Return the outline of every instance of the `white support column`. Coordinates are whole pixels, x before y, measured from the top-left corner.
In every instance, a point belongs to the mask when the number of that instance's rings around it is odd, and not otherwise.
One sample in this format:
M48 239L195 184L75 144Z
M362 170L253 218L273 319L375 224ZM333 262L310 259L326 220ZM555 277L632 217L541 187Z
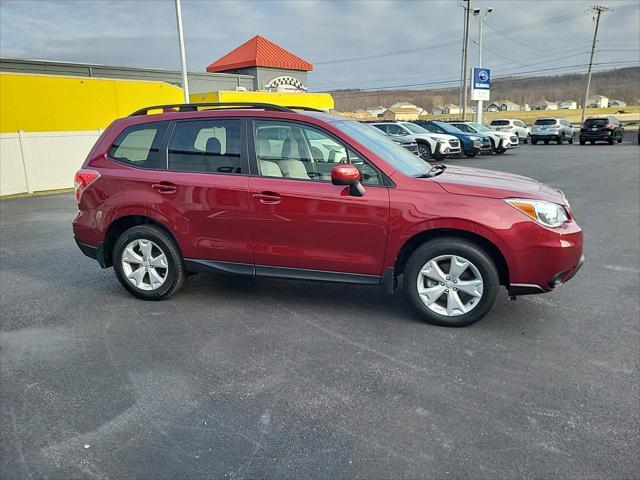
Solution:
M34 193L32 186L32 182L31 167L30 162L27 158L25 152L24 131L18 131L20 150L22 163L27 191L29 194Z

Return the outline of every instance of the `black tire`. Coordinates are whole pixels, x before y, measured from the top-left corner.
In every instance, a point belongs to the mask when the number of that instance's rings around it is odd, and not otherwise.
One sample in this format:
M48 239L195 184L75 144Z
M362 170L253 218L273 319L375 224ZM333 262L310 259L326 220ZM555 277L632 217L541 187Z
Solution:
M544 142L545 145L548 145L550 141L549 139L545 139Z
M528 144L531 139L531 136L529 135L527 135L524 140L524 144Z
M614 139L615 138L611 137L608 139L608 143L611 145L615 144L614 143Z
M538 141L537 139L531 139L531 143L534 145L537 145Z
M146 300L159 300L166 299L181 288L187 275L181 252L177 244L171 235L162 228L154 225L139 225L126 230L118 239L113 248L113 263L116 276L125 289L138 298ZM150 240L165 254L167 263L164 284L153 290L144 290L132 284L127 278L123 268L122 256L126 247L134 240ZM139 268L143 268L142 264Z
M573 134L570 138L569 136L569 144L573 144L574 142L574 137Z
M418 143L418 154L424 161L428 161L431 157L431 153L430 149L428 145L424 143Z
M593 145L597 142L594 140L590 140L590 144Z
M586 141L582 139L579 140L580 145L585 145L586 143Z
M467 157L472 158L476 156L478 154L475 152L466 152L463 154Z
M622 143L623 141L623 137L621 134L617 141L617 143Z
M558 145L562 145L564 141L565 137L563 133L560 137L559 135L556 141Z
M499 148L495 150L495 153L499 155L504 153L508 150L505 148Z
M417 248L410 257L404 270L403 289L410 304L425 321L437 325L452 327L463 327L479 321L490 311L495 303L500 284L497 269L489 255L474 243L454 237L444 237L429 241ZM455 255L465 258L475 266L481 275L483 283L483 292L477 304L469 312L454 316L441 315L427 307L418 294L418 281L420 272L427 262L443 255Z

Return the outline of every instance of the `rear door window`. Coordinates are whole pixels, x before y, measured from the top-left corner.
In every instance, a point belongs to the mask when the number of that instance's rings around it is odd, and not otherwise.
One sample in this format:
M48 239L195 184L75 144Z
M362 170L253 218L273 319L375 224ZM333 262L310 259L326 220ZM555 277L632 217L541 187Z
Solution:
M167 126L167 122L156 122L130 126L124 130L108 150L108 156L114 160L141 168L153 169L157 167L158 154Z
M209 120L188 121L178 122L175 127L168 148L168 169L172 171L200 173L227 174L245 174L241 152L241 127L240 120L234 119L207 119Z

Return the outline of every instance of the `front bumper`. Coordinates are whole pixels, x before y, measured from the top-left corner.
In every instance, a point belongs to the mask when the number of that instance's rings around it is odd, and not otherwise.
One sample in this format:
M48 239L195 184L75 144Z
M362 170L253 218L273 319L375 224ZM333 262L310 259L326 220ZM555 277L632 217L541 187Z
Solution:
M556 229L551 229L535 224L520 223L514 230L510 245L513 256L509 266L510 280L509 291L511 295L549 292L573 278L584 264L585 259L583 255L583 234L581 229L573 220Z
M438 142L436 145L436 155L444 155L448 156L460 154L462 150L460 146L460 142L458 141L456 142L450 142L444 143Z

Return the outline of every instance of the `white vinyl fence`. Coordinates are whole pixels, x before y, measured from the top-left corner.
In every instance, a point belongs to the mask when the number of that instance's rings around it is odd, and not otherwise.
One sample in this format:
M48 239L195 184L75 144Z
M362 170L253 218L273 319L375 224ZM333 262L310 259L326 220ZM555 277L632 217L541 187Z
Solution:
M101 133L100 129L90 131L32 132L0 133L0 196L28 193L68 188L73 188L74 174L82 165L88 153Z

